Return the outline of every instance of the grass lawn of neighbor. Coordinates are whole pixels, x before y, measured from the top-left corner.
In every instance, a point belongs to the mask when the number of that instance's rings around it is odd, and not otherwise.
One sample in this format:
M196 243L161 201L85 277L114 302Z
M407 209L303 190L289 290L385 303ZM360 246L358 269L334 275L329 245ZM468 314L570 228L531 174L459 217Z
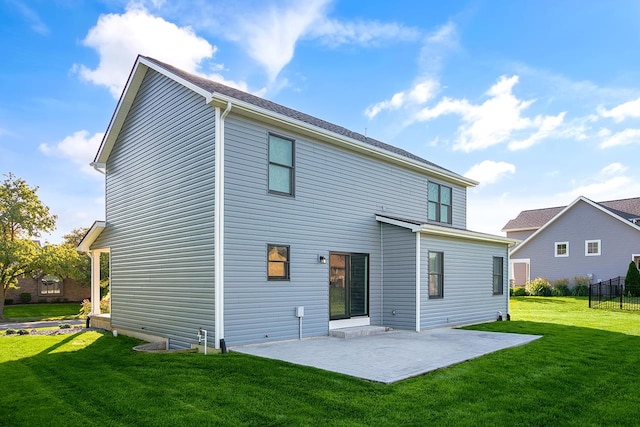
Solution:
M49 303L45 304L35 304L9 305L4 307L4 316L6 321L19 321L23 322L27 321L48 320L60 320L77 319L81 307L80 303Z
M276 425L396 426L400 425L471 426L626 426L638 425L640 418L640 313L587 309L587 299L576 297L512 297L512 321L477 325L470 329L544 335L541 339L524 346L504 350L468 362L389 385L378 384L316 369L234 353L208 356L192 353L142 353L131 350L139 341L126 337L91 331L59 336L0 336L0 393L3 397L0 425L15 426L53 425L75 426L188 425Z

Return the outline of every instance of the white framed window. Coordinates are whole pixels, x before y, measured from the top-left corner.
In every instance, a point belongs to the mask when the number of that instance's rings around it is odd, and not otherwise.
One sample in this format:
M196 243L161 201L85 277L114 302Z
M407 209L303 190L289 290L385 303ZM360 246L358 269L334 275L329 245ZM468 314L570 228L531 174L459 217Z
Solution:
M569 242L555 242L554 245L554 253L555 257L568 257L569 255Z
M585 256L600 256L601 254L601 240L585 240Z

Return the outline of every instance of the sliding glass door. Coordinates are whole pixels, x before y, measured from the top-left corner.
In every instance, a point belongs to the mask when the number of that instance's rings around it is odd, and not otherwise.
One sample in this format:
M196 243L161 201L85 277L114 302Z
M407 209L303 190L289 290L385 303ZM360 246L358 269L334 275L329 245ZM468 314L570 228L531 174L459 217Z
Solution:
M368 315L368 281L369 271L368 254L344 253L330 253L330 288L329 292L330 304L330 319L335 320Z

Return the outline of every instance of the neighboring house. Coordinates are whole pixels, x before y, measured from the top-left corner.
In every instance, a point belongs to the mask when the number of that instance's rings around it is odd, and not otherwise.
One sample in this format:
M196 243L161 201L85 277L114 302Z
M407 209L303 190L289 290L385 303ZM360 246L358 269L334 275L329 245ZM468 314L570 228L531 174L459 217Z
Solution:
M633 261L640 266L640 228L637 224L640 217L640 198L634 198L601 202L594 202L584 197L580 197L567 206L522 211L516 218L509 221L503 229L508 238L524 240L511 250L511 274L513 286L523 286L528 281L537 277L544 277L551 281L566 278L573 282L575 276L589 276L594 283L626 275L629 263Z
M44 302L79 302L90 297L90 288L87 286L81 286L71 279L62 279L48 275L35 278L27 277L20 278L17 285L19 289L9 289L6 295L6 299L12 300L13 304L20 304L20 294L28 292L31 296L31 303Z
M111 327L119 332L149 338L169 338L171 347L187 347L195 342L199 328L206 330L217 348L222 338L227 346L326 335L330 329L361 325L378 325L419 331L436 327L491 321L508 314L508 247L513 240L466 230L467 188L478 183L400 149L258 97L185 72L151 58L138 57L92 166L106 174L106 222L95 222L78 248L90 252L95 266L99 265L99 252L111 252ZM100 279L93 269L92 290L95 294ZM94 316L99 318L99 309L94 302Z

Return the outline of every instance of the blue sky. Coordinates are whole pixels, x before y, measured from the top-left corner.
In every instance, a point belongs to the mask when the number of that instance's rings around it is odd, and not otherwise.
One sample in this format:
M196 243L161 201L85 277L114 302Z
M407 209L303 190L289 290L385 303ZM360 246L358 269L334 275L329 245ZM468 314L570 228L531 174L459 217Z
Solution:
M58 216L58 230L44 238L54 243L73 228L88 226L96 219L104 219L104 178L89 167L138 52L242 89L403 148L458 173L480 181L480 185L468 191L468 229L501 235L502 226L524 209L565 205L582 195L596 201L640 196L640 173L635 156L640 140L640 1L630 1L424 1L245 1L162 1L0 0L0 174L11 172L39 187L39 196Z

